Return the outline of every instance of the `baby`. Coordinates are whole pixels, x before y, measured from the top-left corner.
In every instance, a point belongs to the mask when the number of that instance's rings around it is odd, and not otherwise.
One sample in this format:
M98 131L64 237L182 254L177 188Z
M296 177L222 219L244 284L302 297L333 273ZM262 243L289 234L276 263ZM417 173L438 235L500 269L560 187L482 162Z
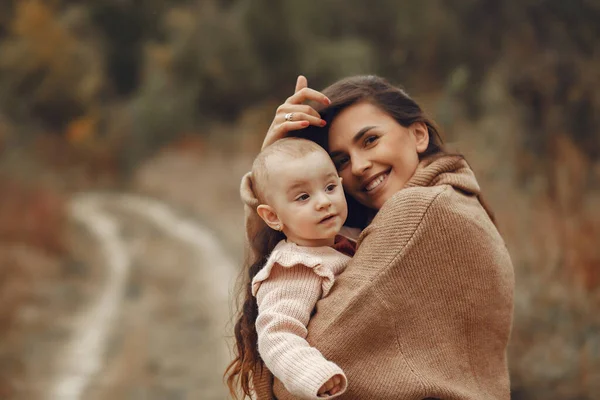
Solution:
M258 201L255 211L274 234L278 234L280 239L269 254L259 254L267 261L252 278L251 291L258 306L258 315L255 322L258 351L264 363L292 394L302 399L316 399L341 396L347 386L347 379L340 367L324 358L320 352L306 341L308 322L318 300L328 295L336 276L344 270L354 251L353 243L338 234L347 217L347 206L340 179L333 163L325 150L313 142L297 138L286 138L278 141L261 152L254 162L251 174L246 175L242 184L242 194L253 193Z

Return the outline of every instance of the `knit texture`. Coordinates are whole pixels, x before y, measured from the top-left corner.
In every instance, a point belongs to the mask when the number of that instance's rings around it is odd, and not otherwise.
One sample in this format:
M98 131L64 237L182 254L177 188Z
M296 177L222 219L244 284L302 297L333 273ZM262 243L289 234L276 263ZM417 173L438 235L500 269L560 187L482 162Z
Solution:
M344 370L348 379L348 389L339 399L421 399L430 397L450 400L469 399L510 399L510 388L506 352L512 324L514 280L513 267L504 242L477 198L480 189L471 170L461 157L444 156L422 160L407 186L387 201L358 239L358 250L346 269L337 279L328 296L317 302L316 312L309 322L307 341ZM263 398L294 399L276 378ZM268 370L254 378L255 388L265 388L270 384Z
M326 360L318 350L310 346L306 341L307 331L306 327L317 300L327 295L333 285L335 277L344 270L350 257L330 247L306 247L282 240L274 249L265 265L252 281L252 292L256 297L259 309L256 325L259 352L264 363L274 375L278 377L290 393L302 399L320 399L317 394L320 387L337 374L342 377L342 390L335 395L326 397L333 398L342 395L347 387L346 377L341 369L335 364Z

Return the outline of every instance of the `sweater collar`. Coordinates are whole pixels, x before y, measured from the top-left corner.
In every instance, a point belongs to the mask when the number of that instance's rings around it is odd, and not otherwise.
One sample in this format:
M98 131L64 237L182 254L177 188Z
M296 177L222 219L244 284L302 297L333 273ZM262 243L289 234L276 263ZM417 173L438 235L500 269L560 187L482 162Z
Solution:
M480 188L473 172L463 157L455 155L444 155L442 156L430 156L420 161L414 174L405 186L405 188L414 187L420 187L444 185L446 184L464 192L476 195L480 195Z

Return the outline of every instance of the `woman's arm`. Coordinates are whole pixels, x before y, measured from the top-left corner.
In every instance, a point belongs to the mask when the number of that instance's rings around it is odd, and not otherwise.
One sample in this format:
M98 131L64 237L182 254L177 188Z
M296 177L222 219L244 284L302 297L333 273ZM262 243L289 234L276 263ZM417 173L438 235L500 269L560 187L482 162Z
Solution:
M275 399L272 388L274 376L273 375L264 364L264 362L261 362L260 369L253 372L252 379L252 383L254 394L252 397L253 400L273 400Z
M291 394L307 399L319 399L318 394L320 388L335 376L341 377L341 390L336 394L342 394L347 386L346 378L342 370L335 364L325 359L318 350L310 346L306 340L307 332L306 328L312 311L322 292L322 278L307 267L299 265L289 268L275 264L268 279L262 282L256 296L259 308L259 315L256 322L259 352L268 369L282 381Z
M508 399L508 380L505 353L510 327L513 277L511 264L503 242L476 198L445 185L425 188L419 187L405 189L386 203L372 223L361 235L357 252L326 298L319 300L316 313L310 321L307 340L327 358L341 367L352 382L345 394L348 398L394 399L398 398L495 399ZM273 392L281 400L293 399L275 379Z

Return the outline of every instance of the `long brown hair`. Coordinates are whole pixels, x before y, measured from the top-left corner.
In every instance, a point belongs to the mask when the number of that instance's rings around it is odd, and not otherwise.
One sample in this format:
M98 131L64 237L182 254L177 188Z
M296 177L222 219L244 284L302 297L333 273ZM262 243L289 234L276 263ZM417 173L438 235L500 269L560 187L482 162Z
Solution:
M269 255L277 244L286 237L280 232L272 230L266 224L262 223L263 226L259 228L254 236L248 238L251 249L246 256L246 260L243 269L244 273L241 293L244 297L234 329L236 345L234 350L235 354L234 360L230 363L225 372L226 380L231 396L237 399L238 387L242 389L242 398L251 397L251 384L252 376L263 367L263 363L258 352L257 345L258 339L255 324L258 313L258 307L256 299L252 294L251 284L253 279L266 263Z
M419 154L419 159L446 155L450 154L445 150L437 125L425 113L419 105L402 89L393 85L383 78L371 75L349 77L338 81L321 91L331 100L331 104L327 106L317 105L315 107L327 124L325 128L310 127L298 132L297 136L305 137L316 142L328 150L327 129L340 112L352 105L362 102L367 102L373 104L396 120L402 127L408 127L414 123L420 122L425 124L429 133L429 143L427 148L424 152ZM364 229L368 223L374 212L356 201L351 196L346 195L348 206L348 218L345 225ZM480 194L478 195L479 201L494 224L496 223L494 215ZM464 158L461 154L453 154Z

